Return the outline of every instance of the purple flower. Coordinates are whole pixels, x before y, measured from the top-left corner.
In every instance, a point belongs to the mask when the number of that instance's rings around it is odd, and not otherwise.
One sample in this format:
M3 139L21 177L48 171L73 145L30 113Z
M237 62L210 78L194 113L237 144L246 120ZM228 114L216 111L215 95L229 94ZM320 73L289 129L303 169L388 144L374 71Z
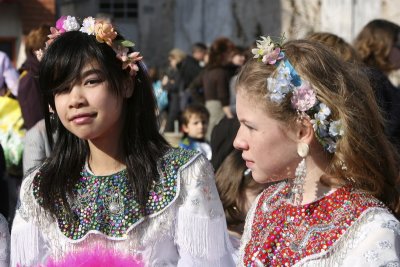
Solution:
M299 87L298 87L293 91L293 95L291 99L291 103L292 105L296 110L304 112L310 109L316 104L317 100L315 92L307 82L303 81L303 84Z
M67 16L61 16L56 22L56 28L60 33L64 33L66 30L64 28L64 22L67 18Z
M263 63L272 65L276 63L276 62L284 57L282 53L281 54L281 50L278 46L278 48L276 48L272 51L271 52L264 55L262 59L262 61Z

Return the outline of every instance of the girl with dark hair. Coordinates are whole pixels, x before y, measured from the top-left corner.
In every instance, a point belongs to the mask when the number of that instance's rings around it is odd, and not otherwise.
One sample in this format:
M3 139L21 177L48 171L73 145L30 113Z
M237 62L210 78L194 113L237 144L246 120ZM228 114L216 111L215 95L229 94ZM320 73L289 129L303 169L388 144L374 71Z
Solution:
M400 213L399 178L398 155L384 133L383 121L368 80L363 72L354 65L344 63L327 47L319 43L305 40L295 40L282 44L282 39L278 42L268 37L263 37L252 51L257 59L247 61L239 74L237 84L237 113L240 125L234 144L235 148L241 150L243 158L255 181L262 183L276 182L258 196L248 214L241 244L239 266L397 266L400 259L400 224L398 220Z
M138 52L132 52L133 43L123 39L108 22L85 18L82 28L74 17L67 16L57 21L57 28L53 28L47 48L42 54L40 69L40 86L44 96L46 126L50 143L53 147L51 154L40 167L24 180L20 196L21 203L12 227L11 265L30 266L51 261L63 261L65 256L82 250L101 251L105 249L120 257L131 256L146 266L231 266L230 246L222 206L216 189L211 166L201 154L179 149L172 149L159 133L156 118L156 104L151 84ZM56 124L51 123L47 104L54 110ZM53 143L52 127L56 127L57 137Z

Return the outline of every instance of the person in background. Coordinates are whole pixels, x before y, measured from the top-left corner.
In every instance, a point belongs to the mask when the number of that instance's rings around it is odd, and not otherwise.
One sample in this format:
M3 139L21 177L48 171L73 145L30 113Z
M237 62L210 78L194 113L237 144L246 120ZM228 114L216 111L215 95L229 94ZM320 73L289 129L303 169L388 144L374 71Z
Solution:
M393 71L400 69L400 26L392 22L382 19L377 19L371 21L362 28L354 42L354 46L362 61L368 68L364 68L375 92L376 98L386 120L385 127L385 131L391 141L396 147L398 152L400 152L400 90L389 80L388 75Z
M387 266L399 264L400 259L398 245L400 241L400 196L396 188L399 184L399 174L398 155L384 133L383 122L368 79L359 67L353 64L347 64L327 47L315 41L295 40L284 43L282 39L277 40L263 36L252 51L255 57L244 65L238 77L237 86L237 114L240 126L233 146L240 151L255 181L261 183L277 183L268 187L258 196L249 212L241 242L239 266Z
M186 55L181 49L175 48L170 51L168 56L169 64L168 68L165 74L162 79L162 85L164 89L168 92L168 112L166 125L165 132L173 132L177 130L175 127L177 121L178 123L181 112L180 92L182 91L182 80L180 74L180 69L182 61L185 59Z
M52 148L50 155L39 168L25 178L21 187L20 205L13 223L11 237L11 266L34 266L55 262L55 266L71 259L75 253L91 254L101 249L107 251L96 256L99 261L111 254L117 258L126 258L143 266L233 266L231 248L222 207L215 184L212 168L208 161L202 154L195 151L171 148L159 132L156 116L156 102L146 68L139 53L132 50L132 42L123 38L109 22L88 17L81 24L73 16L63 16L57 22L48 46L41 54L39 83L44 99L45 119L49 143ZM54 113L55 124L50 122L49 104ZM137 266L137 264L115 265L97 265L91 266ZM81 262L69 266L79 266L85 262ZM54 141L51 132L57 132Z
M247 51L246 49L242 47L236 46L236 47L232 53L232 60L231 65L232 71L234 75L230 80L229 86L230 100L230 108L233 116L236 116L236 90L235 92L237 76L238 72L242 66L243 66L247 59Z
M50 156L51 148L48 140L46 131L45 120L43 119L39 121L32 127L27 131L24 140L23 166L23 171L24 177L41 165L46 158ZM52 136L55 138L55 135Z
M222 37L217 39L211 44L209 52L209 61L206 67L202 80L203 88L204 88L205 104L210 113L210 120L206 138L210 140L212 131L215 125L225 116L229 118L233 117L232 113L229 106L229 83L233 73L229 71L228 65L230 64L231 60L232 52L235 46L232 41L224 37Z
M15 98L18 94L18 87L19 75L17 71L12 64L9 57L8 56L5 52L0 51L0 89L1 95L7 94L6 93L8 89Z
M191 104L184 109L181 118L182 130L184 134L179 144L180 148L196 150L202 153L206 156L208 160L211 160L212 154L211 148L209 144L205 139L206 134L210 115L207 109L203 105L195 104Z
M181 79L182 85L181 83L182 89L180 92L180 106L181 110L185 109L187 105L196 102L195 99L198 99L198 94L201 92L191 90L190 85L194 80L201 72L205 66L204 59L207 52L207 46L202 43L196 43L192 45L192 54L185 57L182 61L179 71Z
M150 67L148 68L148 72L150 79L151 79L153 88L157 103L158 111L157 115L159 123L160 132L163 133L165 130L167 118L168 100L168 94L166 90L164 90L160 77L159 71L157 67Z
M342 38L332 33L324 32L315 32L310 34L305 38L308 40L320 42L322 44L327 46L338 56L343 60L350 63L360 65L362 62L360 57L355 49L347 42Z
M34 52L45 46L45 43L50 33L50 26L46 25L42 25L37 28L35 28L29 32L25 39L25 47L26 59L19 70L20 74L20 78L18 90L18 100L21 108L25 129L28 130L34 126L39 121L44 118L44 113L42 109L42 99L38 83L39 69L39 62Z

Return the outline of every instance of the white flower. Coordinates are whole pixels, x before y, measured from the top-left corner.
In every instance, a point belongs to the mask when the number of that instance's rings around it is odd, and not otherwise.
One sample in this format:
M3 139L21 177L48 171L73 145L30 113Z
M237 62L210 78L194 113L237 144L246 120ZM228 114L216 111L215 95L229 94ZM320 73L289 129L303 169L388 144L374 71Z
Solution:
M75 17L71 16L67 16L66 20L63 23L63 27L67 32L71 31L75 31L79 30L80 26Z
M312 123L314 131L320 133L325 133L327 129L327 125L329 124L327 120L320 120L317 116L317 114L314 115L315 119L310 120L311 124Z
M88 17L83 20L82 27L81 26L80 31L88 34L89 35L94 35L94 33L95 27L94 29L95 23L95 19L92 17Z
M340 120L335 120L337 121L332 121L330 124L329 131L329 135L333 137L338 136L343 136L344 134L344 130L342 129L342 125Z
M331 111L328 106L323 103L320 103L319 106L319 110L317 114L314 116L316 117L320 120L322 121L326 119L331 113Z
M258 58L262 57L267 54L271 53L274 49L274 45L275 46L273 42L269 36L267 37L261 36L262 40L257 40L256 45L257 43L257 48L252 49L252 53L254 54L254 58Z

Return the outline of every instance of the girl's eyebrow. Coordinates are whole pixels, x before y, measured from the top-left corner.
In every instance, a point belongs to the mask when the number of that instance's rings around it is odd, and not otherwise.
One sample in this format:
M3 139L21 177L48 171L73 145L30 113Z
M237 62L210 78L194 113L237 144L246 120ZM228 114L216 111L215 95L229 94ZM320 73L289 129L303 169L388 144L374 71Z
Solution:
M93 74L102 75L103 72L99 69L91 69L87 70L81 73L81 78L84 78L88 76Z

